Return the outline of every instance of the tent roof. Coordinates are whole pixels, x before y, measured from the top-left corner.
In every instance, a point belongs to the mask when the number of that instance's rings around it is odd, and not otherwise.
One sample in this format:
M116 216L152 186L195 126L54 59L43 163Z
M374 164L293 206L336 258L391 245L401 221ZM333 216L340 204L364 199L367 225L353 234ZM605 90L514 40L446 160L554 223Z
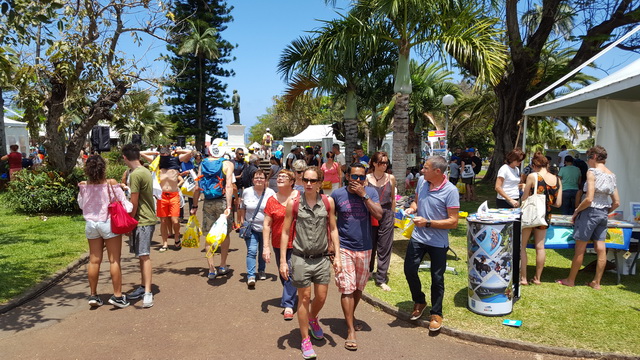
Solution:
M4 122L5 126L10 127L26 127L27 125L27 123L25 122L21 122L9 119L10 118L4 117Z
M334 138L334 143L342 144L343 142L336 139L333 133L333 129L331 125L310 125L300 133L294 136L290 137L286 137L282 140L285 142L295 143L316 142L321 142L323 138L330 137Z
M627 101L638 101L640 98L640 58L622 69L592 84L559 98L540 104L526 108L523 115L536 116L596 116L598 99L606 98L607 99Z

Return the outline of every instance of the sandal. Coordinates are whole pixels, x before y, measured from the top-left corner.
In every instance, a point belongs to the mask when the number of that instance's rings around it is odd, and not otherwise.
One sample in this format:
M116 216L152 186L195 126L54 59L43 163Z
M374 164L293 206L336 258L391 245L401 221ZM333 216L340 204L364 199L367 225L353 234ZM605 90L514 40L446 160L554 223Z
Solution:
M179 241L175 242L175 246L174 244L176 250L180 250L182 248L181 241L182 240L177 240Z
M163 246L157 251L162 252L166 252L168 249L168 247L164 246Z
M358 348L356 340L352 340L348 339L345 342L345 349L352 351L356 351Z

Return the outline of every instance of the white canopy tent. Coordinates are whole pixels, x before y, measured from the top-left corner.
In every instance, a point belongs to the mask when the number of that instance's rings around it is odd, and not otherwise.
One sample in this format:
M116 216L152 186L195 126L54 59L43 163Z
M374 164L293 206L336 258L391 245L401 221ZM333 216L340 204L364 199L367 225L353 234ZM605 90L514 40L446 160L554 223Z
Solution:
M337 139L334 135L332 125L309 125L307 128L297 135L290 137L284 137L283 142L284 147L283 152L285 156L289 153L293 145L304 146L312 146L319 145L323 147L323 152L330 151L331 147L333 143L339 143L342 150L344 142Z
M621 204L619 210L624 211L624 217L629 219L630 213L629 202L640 202L640 193L638 189L638 179L640 179L640 167L635 165L637 145L640 139L640 83L640 58L622 69L592 84L574 92L554 100L525 108L524 116L597 116L595 143L604 147L608 154L607 165L616 175Z
M9 146L15 144L19 145L19 152L24 152L28 154L29 150L29 133L27 127L27 123L23 122L16 121L5 117L4 120L5 131L6 147L6 152L9 153Z

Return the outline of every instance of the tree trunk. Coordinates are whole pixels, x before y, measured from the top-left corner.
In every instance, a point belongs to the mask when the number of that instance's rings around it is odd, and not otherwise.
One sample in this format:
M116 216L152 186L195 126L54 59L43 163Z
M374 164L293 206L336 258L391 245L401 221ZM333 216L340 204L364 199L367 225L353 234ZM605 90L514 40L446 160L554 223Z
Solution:
M407 165L408 133L408 110L410 94L396 94L396 101L394 109L393 131L393 156L392 163L393 175L396 177L398 193L400 194L404 194L405 188L405 182Z
M48 109L48 114L45 126L46 132L44 144L47 151L47 159L50 166L55 170L60 171L63 175L67 175L71 173L76 164L76 160L79 155L87 135L99 120L110 120L112 117L110 110L124 95L127 90L127 86L125 82L119 82L115 86L109 93L98 98L98 100L92 104L87 117L82 121L67 142L65 130L61 125L61 119L64 113L64 104L67 94L66 84L55 77L49 79L52 87L50 96L45 104Z
M504 159L509 152L520 144L515 144L519 128L517 123L522 117L526 101L531 96L526 90L526 86L519 86L516 84L526 84L526 81L520 81L520 79L515 79L512 74L508 79L500 83L494 90L499 103L497 116L494 123L492 131L495 141L495 146L492 160L483 181L490 183L495 182L498 170L504 163Z
M0 157L1 157L7 154L6 145L6 139L4 119L4 106L3 91L1 87L0 88ZM29 150L24 150L27 151Z
M348 165L352 163L351 157L357 143L358 137L357 108L357 103L355 90L347 90L346 108L344 114L345 143L345 159Z
M204 149L205 138L203 128L203 92L203 65L202 56L198 56L199 80L198 98L197 109L197 125L198 131L196 135L196 149Z

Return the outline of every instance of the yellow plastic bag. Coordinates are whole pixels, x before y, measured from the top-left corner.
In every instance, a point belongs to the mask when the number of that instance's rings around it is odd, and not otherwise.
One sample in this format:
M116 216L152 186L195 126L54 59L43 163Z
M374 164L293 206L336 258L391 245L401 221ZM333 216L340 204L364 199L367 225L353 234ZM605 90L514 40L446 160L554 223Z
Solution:
M462 195L466 193L466 185L461 181L459 181L456 185L456 186L458 189L460 195Z
M415 225L412 219L407 217L404 221L403 219L404 225L402 234L405 238L410 239L412 235Z
M206 257L212 257L219 246L219 245L223 243L226 238L227 234L227 217L222 213L211 228L209 232L206 237L206 242L210 247L209 251L206 252Z
M184 181L180 189L182 194L189 197L193 197L194 192L196 185L196 176L194 171L190 170L188 174L184 177Z
M200 227L199 221L195 215L191 215L188 220L185 231L183 235L182 246L186 248L200 248L200 236L202 235L202 231Z
M149 164L149 170L153 173L159 170L159 168L160 156L156 156L154 160Z

